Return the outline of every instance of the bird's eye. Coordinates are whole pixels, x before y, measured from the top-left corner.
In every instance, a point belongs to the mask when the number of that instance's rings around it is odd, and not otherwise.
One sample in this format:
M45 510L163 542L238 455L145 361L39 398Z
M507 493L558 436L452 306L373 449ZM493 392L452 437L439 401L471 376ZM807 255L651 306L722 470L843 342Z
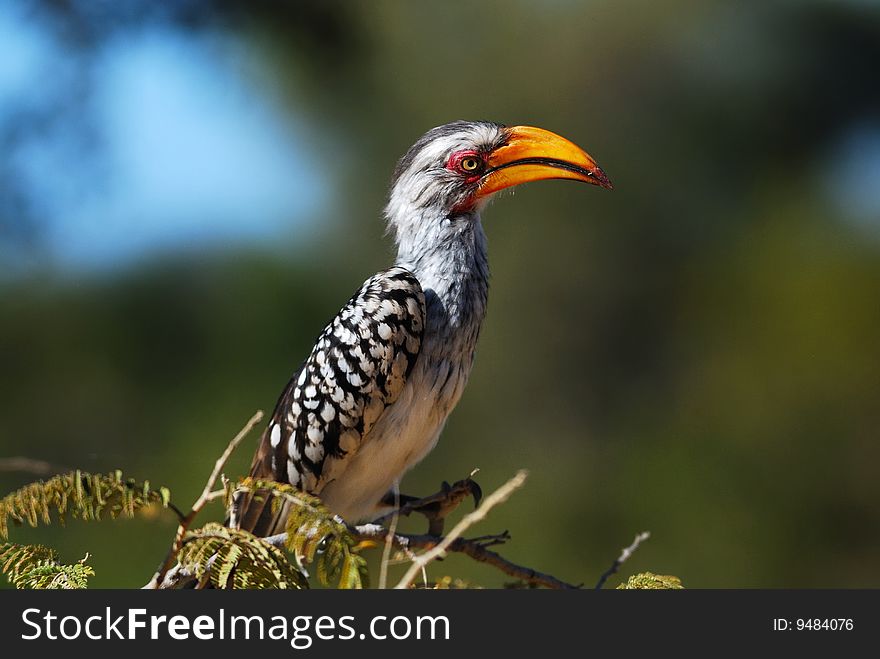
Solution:
M460 166L463 171L470 172L474 172L478 170L482 163L477 157L469 156L464 158L460 162Z
M481 175L485 169L486 165L483 159L478 152L471 150L465 150L453 153L447 161L445 167L449 170L460 175L464 175L468 182L473 182L475 178Z

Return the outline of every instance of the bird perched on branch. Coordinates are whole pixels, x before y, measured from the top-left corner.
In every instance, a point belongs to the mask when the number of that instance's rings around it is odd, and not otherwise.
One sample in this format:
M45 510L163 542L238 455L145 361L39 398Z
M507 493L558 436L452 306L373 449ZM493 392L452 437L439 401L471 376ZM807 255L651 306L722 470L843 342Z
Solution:
M393 175L385 216L398 249L395 265L369 278L320 334L312 350L284 390L262 436L250 470L254 478L284 482L320 497L327 507L351 523L375 518L387 509L389 491L404 474L433 448L449 415L460 398L471 371L477 340L486 311L489 272L481 212L496 191L540 179L571 179L611 189L611 183L592 158L572 142L541 128L481 122L458 121L428 130L401 158ZM274 511L265 499L248 495L234 503L230 524L262 536L284 531L285 508Z

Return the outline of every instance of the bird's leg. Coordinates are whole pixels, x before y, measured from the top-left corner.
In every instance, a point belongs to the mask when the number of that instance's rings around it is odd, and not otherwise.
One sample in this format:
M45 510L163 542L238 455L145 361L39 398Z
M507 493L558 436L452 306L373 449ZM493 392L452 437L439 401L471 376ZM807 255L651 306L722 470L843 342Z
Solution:
M439 536L443 534L445 518L457 508L463 500L473 496L476 508L482 499L482 490L477 483L468 477L451 485L444 481L437 493L421 498L401 494L396 497L399 502L399 506L396 511L383 516L376 521L381 522L390 518L395 514L407 516L411 513L416 512L425 516L429 522L428 534L435 536ZM382 504L394 506L396 495L392 492L383 497Z

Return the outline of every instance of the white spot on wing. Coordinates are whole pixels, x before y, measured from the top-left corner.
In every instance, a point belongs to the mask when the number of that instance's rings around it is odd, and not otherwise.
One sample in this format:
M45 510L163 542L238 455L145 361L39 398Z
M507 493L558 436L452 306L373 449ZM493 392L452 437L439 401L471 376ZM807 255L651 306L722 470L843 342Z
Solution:
M324 452L323 445L319 444L308 444L305 448L305 454L311 461L315 462L319 462L323 458Z
M319 428L314 426L310 426L307 431L307 436L311 444L319 444L323 439L324 435L323 431ZM308 447L306 447L306 452L308 455Z
M298 488L300 481L300 475L293 461L288 459L287 464L288 480L291 485Z

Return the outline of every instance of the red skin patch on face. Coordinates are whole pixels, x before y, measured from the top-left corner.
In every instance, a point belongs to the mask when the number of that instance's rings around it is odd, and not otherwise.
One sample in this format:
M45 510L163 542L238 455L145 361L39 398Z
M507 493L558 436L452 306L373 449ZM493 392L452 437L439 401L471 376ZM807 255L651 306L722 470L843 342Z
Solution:
M477 151L468 149L455 152L451 154L446 164L446 169L462 176L464 181L469 184L473 184L480 180L484 172L485 167L481 167L475 172L470 172L464 169L461 165L462 161L467 158L475 158L484 163L482 154ZM474 195L466 199L453 208L453 212L460 213L472 211L476 204L476 196Z
M482 167L477 173L468 172L461 167L461 163L465 158L472 157L482 160L481 154L473 150L462 150L452 154L447 161L446 168L459 174L464 176L467 183L474 183L482 176Z

